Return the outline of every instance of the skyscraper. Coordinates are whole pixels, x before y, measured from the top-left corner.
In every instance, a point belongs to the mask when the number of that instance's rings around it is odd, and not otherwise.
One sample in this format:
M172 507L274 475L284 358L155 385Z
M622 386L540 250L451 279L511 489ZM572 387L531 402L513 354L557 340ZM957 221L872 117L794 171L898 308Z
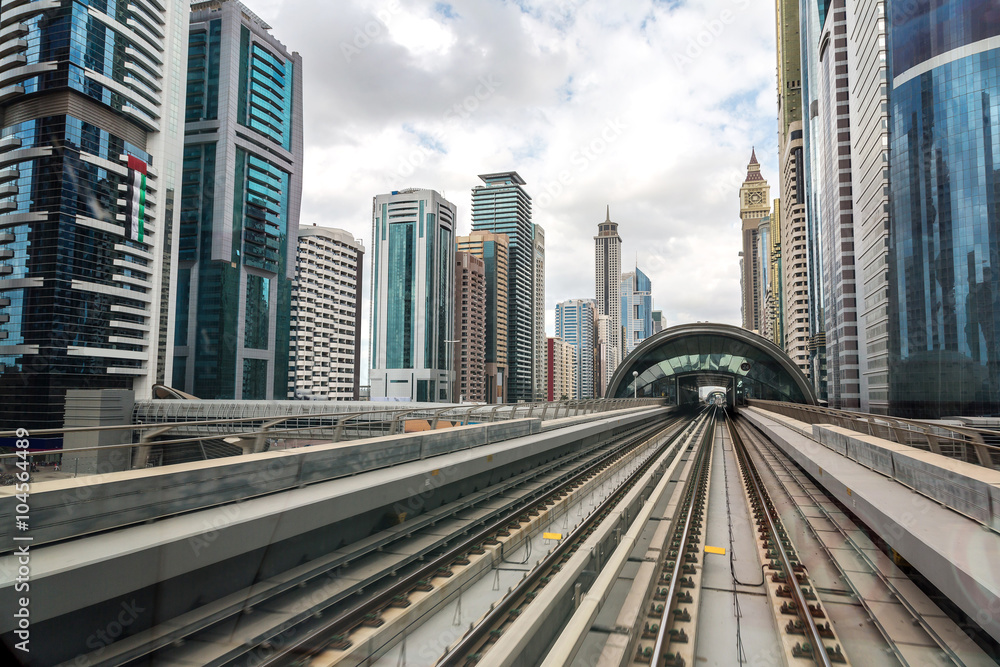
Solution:
M533 401L545 401L546 389L546 372L547 340L545 328L545 254L544 231L540 225L534 224L533 257L533 300L532 304L534 344L533 357L533 370L534 380Z
M313 397L328 400L359 400L360 381L361 310L364 248L362 243L345 230L312 226L299 228L295 277L292 288L289 383L288 398Z
M0 428L49 428L62 426L66 389L124 389L149 399L154 382L170 382L169 351L173 315L169 296L178 219L182 125L179 116L186 59L187 7L177 3L109 4L76 2L5 2L0 7L0 339Z
M457 249L483 259L486 282L485 311L486 325L485 369L486 379L486 402L493 404L506 402L508 375L507 354L508 334L509 241L507 235L481 231L473 231L470 236L456 236Z
M847 3L848 68L852 75L850 114L852 185L854 204L855 252L857 260L859 324L859 353L861 364L861 407L863 411L884 414L888 411L889 385L889 173L888 165L889 117L888 71L884 0L873 0L863 3Z
M653 331L651 282L644 272L637 268L633 271L623 274L621 280L621 320L624 324L625 340L625 355L629 354L642 341L652 335Z
M1000 414L1000 135L1000 81L996 75L1000 65L1000 8L996 3L959 0L939 7L937 3L889 3L890 117L890 182L892 186L890 250L891 289L889 407L891 414L920 417Z
M618 225L610 220L610 206L606 210L606 220L598 225L598 235L594 237L595 247L596 315L605 315L609 317L606 342L607 363L604 369L604 375L600 380L600 396L607 386L622 357L620 297L621 277L621 238L618 234Z
M533 282L534 274L534 229L532 224L531 198L524 189L525 181L514 171L479 175L485 185L474 187L472 193L472 230L506 234L509 240L508 323L508 343L507 354L509 373L508 402L532 401L534 387L534 373L535 343L533 305L535 299Z
M269 399L286 397L288 387L290 310L301 199L302 129L302 62L298 53L291 53L269 33L270 27L235 0L212 0L191 6L186 114L177 289L177 324L175 338L174 385L204 399Z
M780 249L780 303L783 337L779 344L803 373L810 376L809 349L810 340L809 317L810 312L806 204L806 166L803 151L803 133L802 72L800 54L799 0L777 0L777 50L780 190L781 202L774 212L779 231L775 239Z
M753 149L747 169L747 176L740 190L740 215L742 222L742 238L743 242L741 283L742 301L742 327L757 332L761 330L762 305L760 301L762 278L759 248L759 227L762 219L770 215L770 190L767 182L760 173L760 167Z
M810 52L817 60L817 77L808 82L806 92L815 103L816 113L808 127L806 141L814 144L815 158L811 165L815 204L813 220L819 245L819 271L823 309L823 329L825 336L827 397L831 408L861 408L859 340L858 335L855 252L855 236L853 212L850 119L850 90L848 69L844 64L848 59L845 0L832 0L826 5L819 42Z
M452 399L453 366L451 341L454 333L455 206L435 191L423 189L408 189L375 196L373 207L373 245L370 395L372 399L399 399L423 402L446 402Z
M485 369L486 347L486 275L484 260L470 253L458 251L456 255L455 286L454 346L455 384L457 396L452 398L458 402L467 401L481 403L486 401L486 374Z
M570 398L578 399L595 398L594 379L595 319L596 315L594 301L587 299L573 299L556 304L555 319L557 337L575 348L575 394Z

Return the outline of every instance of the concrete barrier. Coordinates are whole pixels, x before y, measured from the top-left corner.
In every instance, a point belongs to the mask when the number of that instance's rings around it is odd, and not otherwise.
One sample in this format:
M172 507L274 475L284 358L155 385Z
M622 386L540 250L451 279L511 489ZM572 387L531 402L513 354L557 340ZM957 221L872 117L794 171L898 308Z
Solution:
M946 458L940 455L910 448L909 451L893 451L895 478L900 482L963 514L983 523L1000 532L1000 505L996 501L1000 496L1000 471L991 470L961 461Z
M93 475L32 485L32 535L36 545L268 494L484 445L540 433L541 420L531 418L321 445L146 469ZM13 517L17 501L12 486L0 488L0 552L11 551L15 524Z

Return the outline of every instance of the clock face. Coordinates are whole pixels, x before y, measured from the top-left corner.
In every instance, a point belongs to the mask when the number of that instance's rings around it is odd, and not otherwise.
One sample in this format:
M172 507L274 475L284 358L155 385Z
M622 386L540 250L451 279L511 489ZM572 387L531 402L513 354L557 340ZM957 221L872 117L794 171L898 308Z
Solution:
M762 193L758 192L750 192L747 198L749 204L758 205L762 203L763 198Z

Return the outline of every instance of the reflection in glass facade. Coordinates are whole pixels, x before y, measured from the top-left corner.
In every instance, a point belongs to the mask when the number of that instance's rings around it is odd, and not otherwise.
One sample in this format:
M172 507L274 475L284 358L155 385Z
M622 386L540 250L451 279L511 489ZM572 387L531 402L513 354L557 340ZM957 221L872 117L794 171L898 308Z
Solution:
M666 330L626 358L616 375L618 386L611 388L614 398L643 397L664 397L672 404L678 400L678 381L691 376L709 375L714 383L730 385L738 398L813 403L814 398L807 381L780 349L755 335L738 330L734 334L726 330L737 328L724 325L686 325ZM689 326L690 332L680 331ZM633 371L639 372L633 380Z
M140 399L149 397L153 383L168 376L166 348L170 332L168 307L173 216L172 197L180 148L166 136L179 136L179 85L165 77L163 62L185 62L184 54L174 49L185 8L169 2L131 11L114 3L77 0L58 3L0 3L4 13L0 38L0 387L0 427L54 428L63 424L66 389L132 389ZM144 208L131 211L127 202L135 197L136 172L146 174Z
M974 41L1000 34L1000 16L995 2L949 1L935 12L919 11L904 12L901 4L892 5L890 44L895 79L891 95L891 155L892 209L891 259L890 412L901 416L1000 415L1000 174L1000 48L966 55L947 51L963 44L976 51ZM927 60L936 56L942 64L927 70Z
M301 60L271 36L266 25L241 9L240 3L230 2L199 6L192 12L188 47L189 61L185 118L187 122L184 153L178 274L184 287L177 292L174 366L180 389L204 399L272 399L286 396L288 379L291 294L301 195ZM219 118L219 110L235 109L235 118Z

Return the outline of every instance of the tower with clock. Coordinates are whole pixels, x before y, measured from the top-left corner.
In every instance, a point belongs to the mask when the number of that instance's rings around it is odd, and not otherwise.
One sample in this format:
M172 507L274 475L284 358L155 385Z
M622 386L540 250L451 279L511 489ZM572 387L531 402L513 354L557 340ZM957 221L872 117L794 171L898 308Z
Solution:
M763 313L762 272L768 269L761 265L758 229L763 219L769 217L771 210L770 189L767 181L762 177L754 149L747 167L747 176L740 189L740 215L742 222L743 247L741 258L742 327L761 333L763 327Z

